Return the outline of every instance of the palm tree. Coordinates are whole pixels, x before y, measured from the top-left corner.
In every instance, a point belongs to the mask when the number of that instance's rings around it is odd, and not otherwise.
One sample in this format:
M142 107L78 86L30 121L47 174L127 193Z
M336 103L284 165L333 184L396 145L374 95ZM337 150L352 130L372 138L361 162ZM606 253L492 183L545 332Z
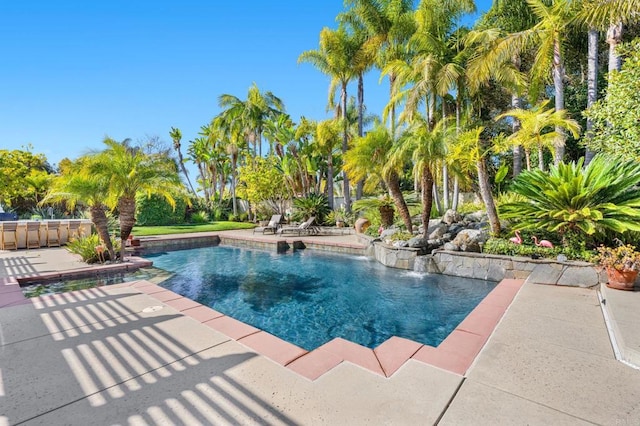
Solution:
M486 209L491 231L495 235L499 235L501 230L501 226L492 192L486 165L486 159L488 154L487 143L482 140L481 136L484 130L483 126L478 126L469 129L457 135L454 141L450 146L452 158L464 169L470 171L475 167L480 194Z
M549 72L551 71L554 87L555 101L555 109L559 111L564 109L564 86L563 43L566 39L566 35L579 11L577 2L570 0L553 0L549 6L541 0L525 0L538 20L532 28L519 32L509 34L496 45L495 50L499 56L512 58L517 54L529 49L535 49L535 57L531 72L531 83L529 89L529 95L534 100L538 98L545 84L549 79ZM566 136L559 126L556 130L558 137L554 144L554 161L557 165L564 158Z
M428 118L418 115L413 118L408 128L400 137L390 156L389 164L402 163L403 159L411 155L414 176L420 179L422 195L422 212L423 234L424 238L428 237L429 220L433 203L434 172L442 163L446 155L446 141L450 133L445 119L440 120L432 130Z
M366 180L366 188L372 189L382 182L390 193L397 210L402 218L404 224L409 232L413 231L411 217L399 183L399 164L395 163L395 167L387 160L393 146L393 139L389 130L381 123L376 123L373 128L365 136L356 138L353 146L345 156L344 165L345 170L354 180Z
M136 196L157 194L163 196L171 205L175 206L173 195L179 192L183 187L174 164L166 157L155 155L147 155L139 150L129 146L129 139L119 142L107 137L104 141L106 149L96 154L89 166L90 172L97 176L101 176L108 180L108 196L105 203L112 208L117 207L120 221L121 259L125 257L125 243L135 223L136 201Z
M236 193L237 173L238 163L241 155L245 148L245 129L242 122L237 120L225 113L222 113L212 120L211 127L219 139L220 150L225 152L230 160L231 168L231 185L232 205L234 217L238 214ZM220 181L221 188L220 193L220 199L222 199L222 187L225 183L225 179L221 178Z
M181 151L181 143L182 135L181 131L177 128L171 127L169 134L173 141L173 145L178 155L179 164L182 171L186 179L190 189L193 195L197 197L197 193L194 189L189 177L188 172L184 164L184 160Z
M409 53L408 41L415 32L416 26L413 10L413 0L345 0L345 5L351 8L349 13L344 15L346 20L354 22L366 31L367 39L362 47L368 52L375 52L376 64L381 70L394 61L406 59ZM390 99L394 98L396 90L396 73L389 73ZM395 134L396 118L395 104L390 109L390 127L392 135Z
M53 202L66 201L68 207L72 209L79 203L88 206L92 222L95 226L99 236L107 249L111 260L115 261L116 257L112 242L110 238L106 213L107 208L105 204L108 194L108 178L104 175L91 173L93 157L81 157L72 164L70 169L55 178L52 185L43 202Z
M525 147L527 170L531 170L530 159L529 153L532 147L537 147L541 150L544 147L553 147L558 137L557 128L570 131L577 138L580 131L580 125L574 120L567 117L566 110L555 110L545 108L550 101L545 101L529 110L517 109L510 110L497 116L496 121L508 117L513 117L518 119L521 124L521 128L506 139L507 147L511 147L515 145L521 145ZM540 153L539 158L540 169L544 169L544 164ZM549 132L544 132L551 127L555 127L556 130Z
M327 158L327 195L330 209L334 209L334 191L333 187L334 173L334 163L333 158L336 148L340 142L341 124L338 120L325 120L317 123L315 139L318 150Z
M254 82L248 92L247 99L243 101L235 96L228 94L220 95L218 99L219 106L224 109L221 115L225 117L225 122L236 121L235 126L242 126L242 132L247 141L254 145L254 155L258 155L262 156L262 132L266 121L285 111L284 103L270 91L265 92L261 92Z
M334 105L335 88L340 87L340 106L336 118L342 118L342 153L346 153L348 149L348 124L346 119L347 105L347 85L356 75L356 71L353 66L353 60L360 45L355 37L347 32L346 27L342 26L335 30L325 28L321 31L319 49L306 51L299 56L298 62L309 62L325 74L331 77L329 96L329 105ZM349 179L345 174L343 182L344 201L346 210L350 211L351 205Z
M512 101L511 109L522 108L521 99L526 88L525 79L521 72L522 62L520 52L503 51L495 48L507 34L523 31L535 25L535 17L525 0L496 0L491 8L481 19L476 31L471 31L467 36L466 43L475 50L468 61L466 73L471 93L477 93L482 86L486 86L493 80L510 92ZM523 154L521 146L513 146L513 177L517 177L522 169L522 160ZM512 126L512 132L516 132L520 127L518 119L513 119Z

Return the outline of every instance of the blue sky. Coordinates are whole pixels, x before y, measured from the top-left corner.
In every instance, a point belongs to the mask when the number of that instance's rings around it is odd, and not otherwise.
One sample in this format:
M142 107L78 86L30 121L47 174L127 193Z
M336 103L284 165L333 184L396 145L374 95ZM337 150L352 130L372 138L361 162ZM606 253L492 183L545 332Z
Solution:
M31 143L34 152L44 153L52 164L65 157L74 158L92 149L101 149L103 138L143 140L148 136L157 136L170 143L169 130L172 126L182 129L185 151L189 140L195 138L201 125L207 124L219 111L216 100L221 93L229 93L244 99L252 82L281 98L295 122L302 115L315 119L324 119L329 79L308 64L296 64L299 53L317 48L319 31L326 26L335 27L335 17L343 8L343 0L247 2L187 0L180 1L158 0L154 1L106 0L101 1L1 0L0 5L0 149L20 149ZM379 114L388 95L387 81L379 82L379 73L374 70L367 79L364 96L370 112ZM479 9L486 10L492 1L477 1Z

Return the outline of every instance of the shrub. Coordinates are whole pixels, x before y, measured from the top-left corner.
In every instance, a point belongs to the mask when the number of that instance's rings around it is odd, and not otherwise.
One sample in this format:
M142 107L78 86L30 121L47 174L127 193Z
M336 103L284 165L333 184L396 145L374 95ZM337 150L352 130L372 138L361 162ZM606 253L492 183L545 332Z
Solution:
M190 221L190 222L194 224L201 224L208 223L209 221L209 216L207 212L203 210L191 214Z
M330 210L327 197L323 194L318 194L312 193L305 197L296 198L293 200L294 214L294 220L300 221L301 220L306 220L312 216L315 216L316 223L321 224L325 222L325 218L329 214Z
M184 223L187 204L181 196L175 195L175 209L161 196L155 194L150 197L143 196L138 198L137 203L136 224L142 226L158 226Z
M97 234L92 234L85 237L80 237L72 240L66 245L66 249L70 252L81 256L84 262L89 263L96 263L100 261L96 248L98 246L102 245L100 238ZM117 239L112 241L115 253L119 253L120 247L120 241ZM105 260L109 260L109 254L105 249L103 253Z
M571 260L579 260L590 261L594 253L579 246L557 246L552 249L528 244L514 244L507 239L491 237L483 246L483 253L512 256L533 257L556 259L558 255L562 254Z
M560 235L566 245L568 239L576 238L582 240L591 239L590 243L604 240L612 234L640 230L640 189L637 185L640 179L640 163L598 155L584 169L582 159L576 163L560 164L556 167L552 166L549 173L538 170L521 173L511 186L511 190L526 199L505 204L500 208L502 218L512 220L515 229L528 230L541 230Z

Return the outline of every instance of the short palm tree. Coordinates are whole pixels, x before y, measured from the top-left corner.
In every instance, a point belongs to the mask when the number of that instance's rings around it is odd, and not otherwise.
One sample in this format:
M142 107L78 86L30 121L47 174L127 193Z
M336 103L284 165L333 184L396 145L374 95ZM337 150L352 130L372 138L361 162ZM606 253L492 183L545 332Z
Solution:
M580 126L576 121L567 117L566 110L554 110L550 108L546 108L549 102L545 101L529 110L519 109L513 109L497 116L495 119L499 120L507 117L511 117L519 120L520 124L520 129L506 138L507 146L502 148L503 152L507 150L506 148L520 145L524 146L527 166L527 170L531 170L530 157L530 152L531 148L537 147L541 150L544 147L550 148L557 146L558 140L561 136L557 131L558 128L569 131L577 138L580 132ZM544 169L544 162L540 151L539 162L540 169ZM557 130L547 132L547 129L553 128Z
M163 196L171 205L175 206L174 194L179 193L183 188L174 163L169 158L157 155L146 155L141 150L130 147L127 140L119 142L107 137L104 141L106 149L96 154L89 165L90 173L108 180L108 196L106 200L107 205L118 209L120 222L121 254L121 259L124 259L125 251L125 243L135 223L136 203L136 196L157 194Z
M399 174L403 167L391 167L388 163L388 157L393 145L393 139L388 129L381 123L377 123L366 135L355 139L354 144L345 157L345 169L349 176L357 180L366 179L366 187L371 190L381 182L383 182L390 194L407 230L412 233L412 223L410 213L400 187Z
M72 164L70 169L55 178L49 191L42 202L53 202L66 201L69 208L74 208L78 203L88 206L91 218L102 241L107 249L111 260L116 260L114 249L109 235L106 202L108 195L108 179L105 175L91 173L93 157L81 157Z
M411 157L414 176L420 179L422 195L422 213L423 235L426 239L428 233L429 221L433 202L434 172L442 163L446 155L446 141L449 134L453 133L452 129L447 127L446 119L440 120L432 130L428 121L424 116L416 115L409 126L399 138L398 142L393 148L387 164L390 165L403 163L405 158Z

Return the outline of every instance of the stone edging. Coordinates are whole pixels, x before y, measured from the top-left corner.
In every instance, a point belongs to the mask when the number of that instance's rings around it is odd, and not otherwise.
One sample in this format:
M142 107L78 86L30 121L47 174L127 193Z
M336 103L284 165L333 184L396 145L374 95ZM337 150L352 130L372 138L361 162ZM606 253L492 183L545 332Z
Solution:
M606 273L588 262L570 261L562 262L546 259L537 259L468 252L460 252L439 250L430 255L420 255L419 249L392 247L364 235L359 235L359 241L368 243L373 246L373 257L385 266L421 272L435 273L463 277L480 279L499 282L504 279L524 279L527 283L553 285L584 287L593 287L601 283L607 283Z

